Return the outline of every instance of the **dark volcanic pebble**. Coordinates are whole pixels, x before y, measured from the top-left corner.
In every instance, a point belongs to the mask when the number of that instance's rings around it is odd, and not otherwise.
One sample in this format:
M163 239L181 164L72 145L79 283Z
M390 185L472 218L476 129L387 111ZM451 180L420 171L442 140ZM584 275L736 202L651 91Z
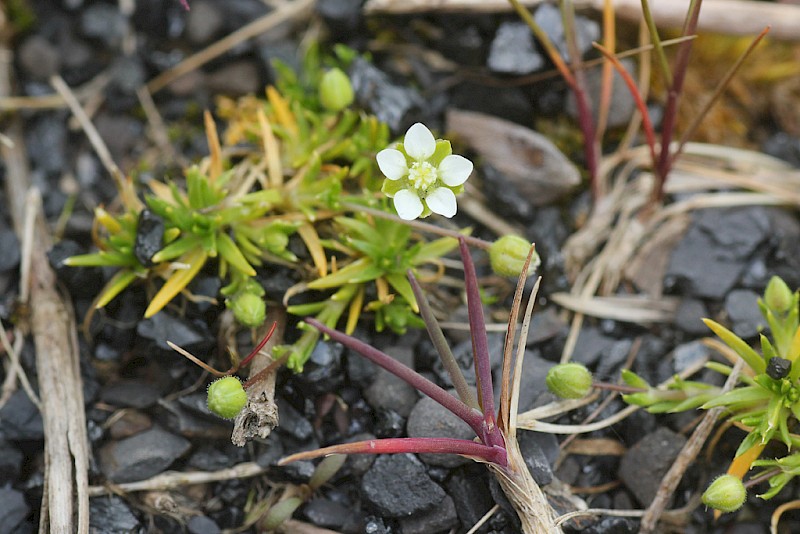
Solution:
M353 515L353 511L339 503L324 497L317 497L309 501L304 507L302 511L303 516L310 522L321 527L339 530Z
M145 479L160 473L170 466L175 460L187 452L192 445L187 440L158 428L154 427L141 433L117 442L110 443L103 447L99 453L101 469L107 478L114 482L131 482Z
M642 506L647 506L653 501L663 476L672 465L686 441L686 438L666 428L662 427L645 436L626 452L620 463L619 476L636 499Z
M499 26L490 47L487 63L489 69L498 73L520 75L528 74L538 70L544 66L545 59L535 45L530 28L523 22L505 22Z
M99 396L103 401L116 406L129 407L141 409L149 407L155 404L161 395L159 388L147 382L140 380L123 380L103 387Z
M208 517L203 515L194 515L187 521L186 526L190 534L218 534L222 531L215 521Z
M143 265L148 266L153 266L151 259L163 246L163 236L165 225L163 219L148 209L145 209L140 212L138 220L134 248L134 254L139 262Z
M16 532L21 523L28 514L30 510L22 493L9 487L0 487L0 532L9 533Z
M23 460L23 456L22 452L10 443L0 437L0 486L11 482L15 482L20 473Z
M393 410L403 417L408 417L416 403L418 395L415 389L407 383L384 369L380 369L371 385L365 390L364 396L374 409L380 409ZM404 347L396 347L386 352L404 365L413 366L413 353L411 349Z
M44 438L44 430L42 417L38 409L23 390L19 389L13 393L0 411L0 431L5 439L17 441L40 440Z
M109 532L124 534L131 534L138 533L141 527L140 523L125 501L119 497L115 496L104 496L91 499L90 504L90 531L99 533L102 532Z
M442 532L448 532L458 524L458 518L453 500L450 496L446 495L441 503L434 508L407 518L404 518L400 521L403 534L430 534Z
M722 299L733 287L746 268L754 251L768 237L770 230L770 219L766 210L758 207L728 209L705 209L697 212L692 225L683 238L673 250L665 276L665 285L670 289L676 288L683 294L703 298ZM702 263L696 260L703 258Z
M445 497L444 491L428 476L422 463L411 454L380 455L361 481L361 495L377 512L386 517L394 518L407 517L439 505Z
M409 416L407 424L408 437L443 437L470 440L476 436L473 431L466 423L435 401L428 397L422 397L417 403ZM470 461L463 457L452 454L420 454L420 459L427 464L450 468L456 467Z
M733 290L726 297L724 303L726 313L731 324L731 328L735 334L743 338L750 338L756 335L762 327L766 325L766 321L760 311L758 304L759 295L752 290Z
M348 73L359 105L363 106L378 117L382 121L387 123L393 131L399 131L405 124L409 116L423 107L425 101L416 90L408 87L393 84L387 75L372 64L361 58L357 58L352 64Z

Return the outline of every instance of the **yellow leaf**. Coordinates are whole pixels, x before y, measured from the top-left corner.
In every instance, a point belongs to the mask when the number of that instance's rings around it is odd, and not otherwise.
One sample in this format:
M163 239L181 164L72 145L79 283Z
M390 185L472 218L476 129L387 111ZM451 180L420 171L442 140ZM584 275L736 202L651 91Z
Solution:
M205 250L198 248L187 253L180 258L177 263L183 264L187 267L178 269L171 274L162 287L153 298L145 311L144 317L149 318L156 314L190 283L203 266L208 256Z

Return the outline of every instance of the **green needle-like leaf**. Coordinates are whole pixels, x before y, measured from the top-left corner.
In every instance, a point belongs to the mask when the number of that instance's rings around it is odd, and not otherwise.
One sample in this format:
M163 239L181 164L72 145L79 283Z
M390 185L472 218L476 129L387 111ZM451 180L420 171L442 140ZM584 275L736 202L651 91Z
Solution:
M724 342L730 347L758 374L764 373L766 369L766 365L764 359L743 340L725 327L710 319L703 319L703 322Z

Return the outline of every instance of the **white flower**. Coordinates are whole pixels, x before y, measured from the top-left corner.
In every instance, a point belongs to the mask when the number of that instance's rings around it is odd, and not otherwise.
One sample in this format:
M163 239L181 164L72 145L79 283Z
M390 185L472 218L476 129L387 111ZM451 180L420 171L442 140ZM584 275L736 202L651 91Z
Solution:
M379 168L387 179L384 183L383 190L394 202L395 209L402 219L411 220L427 215L433 212L450 218L457 212L456 195L473 170L473 163L462 156L452 155L449 142L435 139L429 129L420 123L415 123L407 131L401 146L402 150L388 148L379 152L376 157Z

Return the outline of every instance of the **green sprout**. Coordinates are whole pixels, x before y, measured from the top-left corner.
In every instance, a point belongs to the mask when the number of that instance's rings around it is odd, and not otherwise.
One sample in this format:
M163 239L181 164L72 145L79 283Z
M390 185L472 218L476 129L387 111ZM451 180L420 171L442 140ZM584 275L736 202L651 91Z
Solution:
M800 323L798 316L800 293L791 291L782 279L773 276L758 304L772 337L760 334L760 353L731 331L715 321L704 319L705 324L747 365L739 377L736 387L726 393L721 388L700 382L683 380L676 377L664 388L653 388L644 379L627 370L621 376L633 392L622 396L628 403L642 406L655 413L672 413L697 408L705 409L722 408L727 419L749 432L738 447L727 474L740 480L752 466L768 468L758 476L769 481L770 490L759 496L765 499L773 497L793 478L800 473L800 455L794 451L800 448L800 435L793 432L800 418L800 366L797 362L800 355ZM780 440L791 454L777 459L757 459L770 440ZM706 366L725 375L731 375L732 366L710 361ZM723 512L728 510L714 506Z
M314 46L306 56L302 78L283 65L275 66L280 75L275 87L267 87L265 100L250 95L237 100L219 99L217 112L227 125L221 136L210 113L205 113L205 128L210 155L185 171L181 178L148 181L142 202L131 178L120 191L124 212L115 216L100 208L96 212L95 244L100 251L71 258L66 263L76 266L105 266L119 268L98 296L94 308L102 308L134 282L145 282L151 295L144 317L152 317L180 295L191 298L190 283L202 271L213 271L224 283L220 294L240 325L256 329L266 319L265 291L257 277L260 269L276 264L293 270L300 282L283 297L286 305L293 294L308 290L326 293L318 302L288 306L290 313L312 317L333 328L345 321L345 331L352 332L364 311L373 314L377 331L387 328L399 333L422 325L413 293L406 278L406 271L428 264L440 267L439 259L458 244L452 236L433 240L397 218L389 201L381 196L380 158L390 143L388 126L375 118L351 107L353 89L343 70L352 58L352 51L337 47L336 58L321 59ZM439 148L436 175L451 195L462 187L473 166L465 157L451 155L449 141L435 140L425 126L417 125L426 134L420 149L427 158L431 143ZM276 346L275 357L287 356L289 367L300 372L319 338L319 331L309 329L291 346ZM144 256L137 245L144 233L161 245ZM306 253L297 255L289 245L292 239L305 246ZM461 233L442 229L440 234L457 236Z

